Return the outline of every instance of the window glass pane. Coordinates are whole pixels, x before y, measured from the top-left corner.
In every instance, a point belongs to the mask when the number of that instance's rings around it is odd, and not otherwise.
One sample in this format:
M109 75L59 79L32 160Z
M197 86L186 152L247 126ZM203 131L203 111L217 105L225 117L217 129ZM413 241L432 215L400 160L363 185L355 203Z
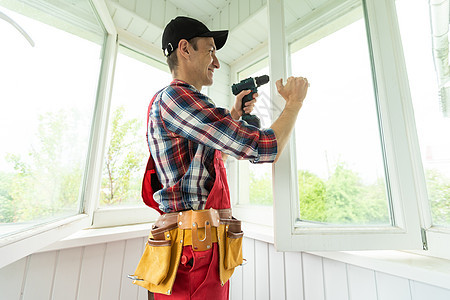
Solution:
M239 161L240 175L240 179L248 178L248 183L239 184L240 195L239 200L239 204L263 205L272 205L273 201L272 182L272 164L253 164L248 161ZM252 113L260 119L262 128L267 128L271 126L271 114L270 87L269 83L258 87L258 95L257 102ZM239 73L239 81L243 80L249 77L255 77L269 74L268 60L264 59L258 63Z
M357 9L356 16L354 11L343 17L335 23L340 25L321 28L320 33L315 33L291 46L292 75L297 76L306 76L311 85L307 97L298 117L295 129L300 217L301 221L308 221L340 225L369 225L390 224L389 204L386 193L385 174L371 71L371 67L364 20L362 16L362 9Z
M450 91L450 79L448 54L449 44L448 39L449 17L449 6L437 4L430 7L429 1L411 1L397 0L396 4L404 51L406 62L419 142L431 209L433 225L450 226Z
M22 27L35 43L34 48L14 26L0 18L0 31L2 35L2 45L0 49L0 100L2 107L0 111L0 137L1 141L0 154L0 236L11 234L50 221L78 214L81 206L81 189L98 82L101 62L100 58L102 35L98 36L95 42L46 24L33 18L35 14L41 20L56 20L44 12L17 2L11 2L17 4L18 10L25 12L30 18L0 5L0 11ZM78 1L89 7L89 1ZM98 32L103 31L97 22ZM96 18L92 11L88 12Z
M154 94L171 82L171 75L166 71L162 71L163 65L124 47L120 47L116 62L114 84L112 95L106 152L103 169L102 186L100 200L100 206L137 205L143 205L141 194L141 184L149 153L146 138L146 116L149 103Z

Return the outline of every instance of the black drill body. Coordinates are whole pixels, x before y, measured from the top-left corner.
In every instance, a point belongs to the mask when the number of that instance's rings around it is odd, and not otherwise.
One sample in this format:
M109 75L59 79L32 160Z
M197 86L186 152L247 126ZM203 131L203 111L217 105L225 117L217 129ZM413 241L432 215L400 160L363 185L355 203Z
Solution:
M241 81L238 83L232 85L232 92L235 96L244 90L252 90L249 94L243 97L242 102L242 111L245 106L246 102L253 100L253 96L257 91L258 87L269 82L269 75L263 75L255 78L250 77ZM242 119L251 125L255 126L260 129L261 125L260 119L257 116L244 113L243 112Z

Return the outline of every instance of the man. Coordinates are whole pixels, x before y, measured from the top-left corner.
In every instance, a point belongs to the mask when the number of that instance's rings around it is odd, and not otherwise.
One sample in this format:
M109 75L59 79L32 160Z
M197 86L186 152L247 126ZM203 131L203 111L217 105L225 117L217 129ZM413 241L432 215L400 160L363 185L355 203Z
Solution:
M215 54L225 43L229 31L211 31L199 21L185 17L177 17L166 26L162 38L162 47L173 77L171 84L157 93L150 103L148 117L148 142L153 166L147 168L154 175L152 185L157 181L160 186L152 189L148 204L163 214L156 224L149 242L148 259L154 258L151 264L141 259L144 270L135 273L137 278L147 271L149 283L135 282L155 292L154 299L228 299L229 289L229 279L235 266L242 261L241 243L242 233L231 230L236 220L231 219L230 200L222 158L230 155L239 159L247 159L254 163L270 163L276 161L286 145L307 92L308 84L306 79L290 77L285 86L281 79L276 82L277 90L286 101L284 111L270 128L261 130L242 121L237 121L243 113L241 108L242 98L251 91L244 91L237 95L235 103L230 111L216 107L206 95L201 94L202 86L212 86L214 71L221 66ZM210 227L216 221L208 215L220 214L220 222L227 231L223 236L227 238L227 246L236 243L236 248L226 249L219 233L222 227L217 224ZM158 231L171 217L176 218L175 226L189 231ZM207 219L198 222L184 222L184 217L193 211L202 213ZM252 111L255 100L248 102L244 110L247 114ZM160 261L168 256L177 261L162 265ZM214 241L199 251L207 237ZM197 232L202 229L204 239L197 239ZM167 248L167 255L161 252L164 244ZM155 275L159 269L164 269L163 275ZM162 237L162 242L155 239L159 233ZM188 234L192 244L186 244ZM239 258L229 257L231 252ZM211 230L214 234L207 236Z

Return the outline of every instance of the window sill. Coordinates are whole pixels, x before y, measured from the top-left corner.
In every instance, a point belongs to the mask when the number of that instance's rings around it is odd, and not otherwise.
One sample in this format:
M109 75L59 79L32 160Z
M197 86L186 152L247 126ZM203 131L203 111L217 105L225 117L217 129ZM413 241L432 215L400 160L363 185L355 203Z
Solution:
M340 251L318 252L307 252L314 255L373 270L448 289L450 280L450 260L412 253L390 250L378 250L376 251ZM57 250L74 247L88 246L93 244L104 243L133 238L142 238L147 237L151 229L152 223L133 225L94 229L87 229L79 231L72 235L41 250L40 252ZM243 222L242 227L246 237L268 243L273 244L274 240L273 233L273 227L265 225L261 225Z

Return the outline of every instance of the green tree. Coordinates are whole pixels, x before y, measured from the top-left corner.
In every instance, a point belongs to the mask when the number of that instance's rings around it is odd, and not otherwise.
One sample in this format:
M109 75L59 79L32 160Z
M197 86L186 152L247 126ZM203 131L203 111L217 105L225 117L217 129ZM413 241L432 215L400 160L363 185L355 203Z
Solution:
M143 137L138 136L138 131L140 126L138 119L134 118L129 120L124 120L124 114L125 110L123 106L119 106L113 113L111 125L111 135L105 160L103 172L101 199L101 203L107 205L127 203L139 198L140 186L136 182L140 182L143 171L142 161L145 155L140 143L139 142Z
M450 225L450 179L446 177L436 170L426 170L426 175L428 194L429 200L431 205L431 209L433 224L438 225Z
M4 222L20 222L57 217L68 212L76 211L82 175L80 157L81 152L78 146L82 137L79 133L81 127L79 115L73 111L60 110L56 112L48 112L39 116L37 131L28 155L24 157L17 154L8 153L4 159L13 166L14 172L4 175L9 178L8 185L3 187L3 204L6 200L11 199L10 205L2 208L2 217Z
M327 219L326 204L326 183L321 179L317 176L312 173L307 171L299 170L298 173L299 198L300 202L300 218L304 220L321 222L325 222Z
M249 200L251 204L262 205L272 205L273 201L272 183L270 174L264 173L261 175L257 175L253 172L250 172L249 188L251 192Z

